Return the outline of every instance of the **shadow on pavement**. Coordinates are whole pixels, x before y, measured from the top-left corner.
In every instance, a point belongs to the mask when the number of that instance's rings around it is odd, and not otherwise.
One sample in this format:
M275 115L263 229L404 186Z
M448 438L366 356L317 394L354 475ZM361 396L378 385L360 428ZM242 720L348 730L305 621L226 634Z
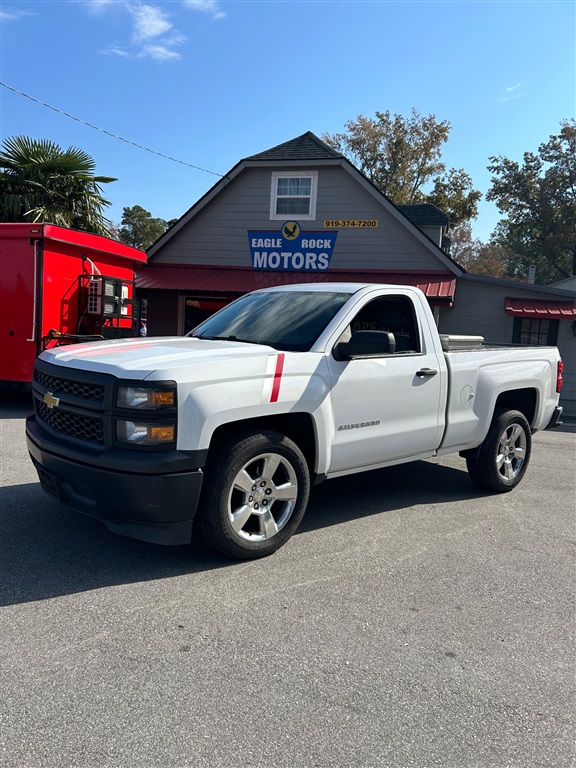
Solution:
M0 391L0 419L20 419L24 418L33 411L32 395L30 391Z
M190 546L164 547L133 540L110 533L102 523L62 506L44 494L38 482L0 488L0 547L2 551L0 566L0 605L18 604L115 585L166 578L230 566L234 562L214 552L196 541ZM335 479L313 489L309 507L299 532L315 530L372 515L381 514L420 504L428 505L480 497L480 493L472 484L465 471L428 462L416 463Z
M559 426L555 427L552 431L554 432L569 433L576 434L576 421L570 419L570 420L565 419Z

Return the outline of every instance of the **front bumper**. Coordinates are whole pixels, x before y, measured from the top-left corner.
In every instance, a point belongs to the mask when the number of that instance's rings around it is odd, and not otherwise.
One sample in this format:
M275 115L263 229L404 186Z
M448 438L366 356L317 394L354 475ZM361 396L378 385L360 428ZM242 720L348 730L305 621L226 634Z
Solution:
M185 454L179 456L176 463L172 454L145 454L137 464L132 451L125 461L115 455L114 469L87 463L88 457L80 453L76 456L68 449L64 457L57 442L52 440L38 424L34 415L26 421L27 446L44 491L64 504L100 520L113 532L144 541L161 544L185 544L191 541L193 518L199 503L203 474L192 456L188 462Z

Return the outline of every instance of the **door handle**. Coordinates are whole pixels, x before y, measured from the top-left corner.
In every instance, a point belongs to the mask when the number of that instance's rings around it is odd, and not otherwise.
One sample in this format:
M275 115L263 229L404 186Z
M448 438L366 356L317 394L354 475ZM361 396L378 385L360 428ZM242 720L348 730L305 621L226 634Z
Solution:
M429 377L433 377L433 376L437 375L438 371L437 369L425 368L422 369L416 372L416 376L420 378Z

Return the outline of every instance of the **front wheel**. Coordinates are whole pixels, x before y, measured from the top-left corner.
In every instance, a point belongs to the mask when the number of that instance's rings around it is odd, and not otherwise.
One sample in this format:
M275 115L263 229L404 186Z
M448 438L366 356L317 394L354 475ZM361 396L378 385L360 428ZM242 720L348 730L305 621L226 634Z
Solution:
M528 422L521 412L513 410L496 412L484 442L476 452L467 455L466 459L468 472L475 484L484 489L499 493L509 492L520 483L527 469L531 452L531 430Z
M288 541L300 523L307 505L310 486L308 466L298 446L286 436L269 430L259 433L245 434L225 442L212 458L204 483L204 496L199 513L199 522L207 542L228 556L245 559L259 558L271 554Z

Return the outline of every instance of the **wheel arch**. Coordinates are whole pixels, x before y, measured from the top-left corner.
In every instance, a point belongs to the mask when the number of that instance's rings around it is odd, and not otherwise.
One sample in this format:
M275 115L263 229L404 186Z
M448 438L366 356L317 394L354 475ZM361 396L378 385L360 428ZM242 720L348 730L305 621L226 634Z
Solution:
M510 410L519 411L526 419L532 430L536 418L539 394L537 388L530 387L506 390L506 391L499 393L494 403L493 408L489 411L482 440L486 438L492 423L499 413ZM459 455L464 458L472 457L478 454L482 446L481 442L473 448L459 451Z
M313 417L309 413L297 412L290 413L269 415L253 418L249 418L226 423L217 427L212 435L209 448L207 462L217 453L219 445L235 436L248 431L257 432L264 430L274 431L287 436L299 447L306 460L312 481L318 480L316 471L318 454L318 444L316 428Z
M537 411L538 399L538 392L536 388L520 388L518 389L510 390L500 393L497 397L494 408L492 419L497 411L506 410L515 410L521 412L525 417L531 427L534 425Z

